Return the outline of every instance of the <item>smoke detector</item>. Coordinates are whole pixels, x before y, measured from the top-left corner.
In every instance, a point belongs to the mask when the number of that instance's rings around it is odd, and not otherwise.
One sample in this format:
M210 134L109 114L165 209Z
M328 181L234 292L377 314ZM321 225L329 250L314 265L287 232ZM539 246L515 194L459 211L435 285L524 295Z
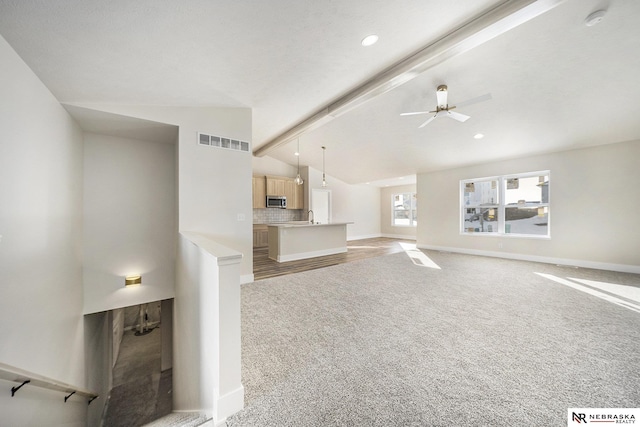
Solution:
M596 25L602 21L605 15L606 11L604 10L599 10L590 14L585 20L585 25L590 27Z

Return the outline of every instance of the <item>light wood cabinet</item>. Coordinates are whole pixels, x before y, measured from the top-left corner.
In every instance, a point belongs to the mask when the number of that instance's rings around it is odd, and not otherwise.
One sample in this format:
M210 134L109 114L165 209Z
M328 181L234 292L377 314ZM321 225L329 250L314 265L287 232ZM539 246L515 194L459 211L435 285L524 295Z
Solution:
M259 248L260 247L268 247L268 229L266 225L254 224L253 231L253 247Z
M278 196L285 196L285 182L286 182L285 178L266 176L266 191L267 195Z
M252 181L253 197L252 195L253 203L253 208L259 209L262 208L266 208L266 178L263 176L254 176Z
M285 195L287 199L287 209L297 209L295 205L295 197L296 191L295 189L296 185L294 181L292 180L286 180L285 183Z
M300 185L296 185L296 191L295 195L296 205L296 209L304 209L304 184Z
M287 198L287 209L304 209L304 184L298 186L293 179L286 181L286 189L285 194Z
M274 176L267 176L265 177L253 176L253 208L266 208L266 196L285 196L287 199L287 209L304 209L304 184L300 185L295 184L294 178Z

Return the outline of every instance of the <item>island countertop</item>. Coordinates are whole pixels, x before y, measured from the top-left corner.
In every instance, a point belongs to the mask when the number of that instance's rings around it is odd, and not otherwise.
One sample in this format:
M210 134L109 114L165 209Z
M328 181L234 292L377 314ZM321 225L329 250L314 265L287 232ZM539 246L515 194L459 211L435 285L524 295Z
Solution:
M353 224L352 222L310 223L306 221L290 221L292 222L274 223L266 224L268 229L268 257L279 262L283 262L341 253L347 252L347 246L346 241L348 224Z
M307 221L288 221L290 222L274 223L268 223L263 225L283 228L294 227L314 227L327 226L344 225L353 224L353 222L341 222L319 223L311 223Z

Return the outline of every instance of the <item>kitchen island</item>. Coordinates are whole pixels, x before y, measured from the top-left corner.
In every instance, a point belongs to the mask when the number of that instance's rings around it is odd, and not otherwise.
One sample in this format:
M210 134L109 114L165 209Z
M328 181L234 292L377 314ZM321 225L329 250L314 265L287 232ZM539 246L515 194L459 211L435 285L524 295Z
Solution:
M351 222L315 224L304 221L293 221L284 223L268 224L268 239L269 245L268 254L269 258L279 262L291 261L347 252L346 227Z

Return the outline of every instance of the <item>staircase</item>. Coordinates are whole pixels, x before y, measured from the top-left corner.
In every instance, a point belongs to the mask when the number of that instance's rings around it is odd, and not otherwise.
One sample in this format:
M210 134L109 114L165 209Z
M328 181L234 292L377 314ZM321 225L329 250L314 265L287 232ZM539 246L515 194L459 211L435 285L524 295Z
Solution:
M174 412L164 417L156 420L143 426L144 427L188 427L209 426L213 427L213 423L212 419L207 419L204 415L197 413Z

